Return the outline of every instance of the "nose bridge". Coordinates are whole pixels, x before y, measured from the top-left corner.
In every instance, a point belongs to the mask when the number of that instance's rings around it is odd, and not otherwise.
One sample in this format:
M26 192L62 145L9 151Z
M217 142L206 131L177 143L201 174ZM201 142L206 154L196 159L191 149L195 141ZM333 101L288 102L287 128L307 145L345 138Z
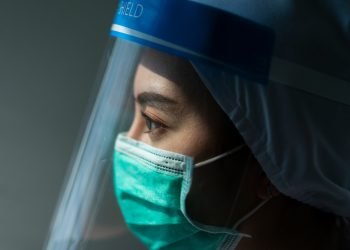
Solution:
M128 131L127 132L127 136L135 140L141 140L141 137L143 133L145 126L144 122L141 121L143 121L139 114L139 108L136 104L135 108L135 112L133 120L131 125Z
M133 124L130 128L127 133L127 136L135 140L140 140L140 133L138 131L139 129L135 126L134 125L134 121Z

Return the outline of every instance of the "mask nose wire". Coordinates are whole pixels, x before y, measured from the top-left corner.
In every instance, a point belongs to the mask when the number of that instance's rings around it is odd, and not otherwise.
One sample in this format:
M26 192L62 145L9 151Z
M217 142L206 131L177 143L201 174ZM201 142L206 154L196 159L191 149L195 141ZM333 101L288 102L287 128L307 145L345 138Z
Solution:
M247 144L242 144L232 149L221 154L211 158L198 163L194 165L195 168L200 167L204 165L210 164L211 163L215 161L225 157L238 151L247 146L245 145Z

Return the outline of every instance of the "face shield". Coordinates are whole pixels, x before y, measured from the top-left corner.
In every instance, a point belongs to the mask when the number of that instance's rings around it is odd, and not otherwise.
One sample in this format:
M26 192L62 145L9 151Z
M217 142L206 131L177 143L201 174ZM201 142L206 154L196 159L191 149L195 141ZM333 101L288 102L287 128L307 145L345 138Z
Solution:
M285 21L298 20L291 5L273 6L260 15L239 5L206 1L149 1L120 1L111 31L112 41L100 86L82 136L72 159L71 167L53 221L45 249L145 249L187 249L233 249L243 237L252 237L239 230L239 226L253 215L273 197L275 187L283 194L320 209L342 216L350 216L349 172L344 168L350 160L346 153L350 142L349 133L345 132L349 122L349 86L346 70L338 70L342 77L334 76L335 69L324 70L322 63L310 66L311 58L297 58L301 54L296 43L288 43L278 17ZM256 190L260 188L257 180L268 178L273 184L266 193L257 197ZM303 37L302 29L298 27L297 37ZM296 53L285 52L295 48ZM331 115L334 122L326 120ZM330 170L329 165L337 166Z

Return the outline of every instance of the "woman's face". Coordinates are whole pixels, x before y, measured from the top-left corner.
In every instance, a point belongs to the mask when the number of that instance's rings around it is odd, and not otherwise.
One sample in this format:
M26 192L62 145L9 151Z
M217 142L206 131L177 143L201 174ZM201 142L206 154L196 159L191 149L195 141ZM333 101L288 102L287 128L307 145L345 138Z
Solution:
M232 125L204 87L196 73L188 62L175 57L159 54L151 54L148 59L146 57L138 67L135 77L134 86L135 110L135 116L131 127L129 131L128 136L141 141L158 148L183 154L194 157L196 162L204 160L213 156L224 152L234 146L235 142L229 142L227 135L223 135L223 129L232 130Z
M195 162L200 162L222 153L243 143L242 139L230 121L219 107L205 88L191 65L187 62L181 59L163 54L152 52L144 57L136 72L134 83L135 115L131 126L128 132L128 136L160 149L175 152L193 157ZM188 212L203 223L222 225L228 223L228 216L232 218L232 206L233 200L237 201L236 196L241 183L240 179L244 174L246 161L250 153L245 151L235 156L228 157L222 161L215 162L221 166L203 167L195 169L193 182L187 202ZM250 203L256 202L249 198L244 201ZM243 209L237 216L244 214ZM238 168L232 165L243 165Z

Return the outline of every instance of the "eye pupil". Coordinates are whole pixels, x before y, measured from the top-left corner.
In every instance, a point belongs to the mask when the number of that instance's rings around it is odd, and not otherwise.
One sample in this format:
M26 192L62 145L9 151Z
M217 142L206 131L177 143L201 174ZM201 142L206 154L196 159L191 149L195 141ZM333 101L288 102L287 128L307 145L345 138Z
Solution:
M154 131L158 129L158 128L162 128L163 126L162 124L153 120L145 114L142 111L141 114L143 117L145 122L146 128L147 126L148 131L145 132L148 133L149 133Z
M142 116L144 117L147 128L151 131L159 127L160 127L158 123L154 121L145 115Z
M159 127L157 123L153 122L150 123L152 124L151 128L154 129Z

